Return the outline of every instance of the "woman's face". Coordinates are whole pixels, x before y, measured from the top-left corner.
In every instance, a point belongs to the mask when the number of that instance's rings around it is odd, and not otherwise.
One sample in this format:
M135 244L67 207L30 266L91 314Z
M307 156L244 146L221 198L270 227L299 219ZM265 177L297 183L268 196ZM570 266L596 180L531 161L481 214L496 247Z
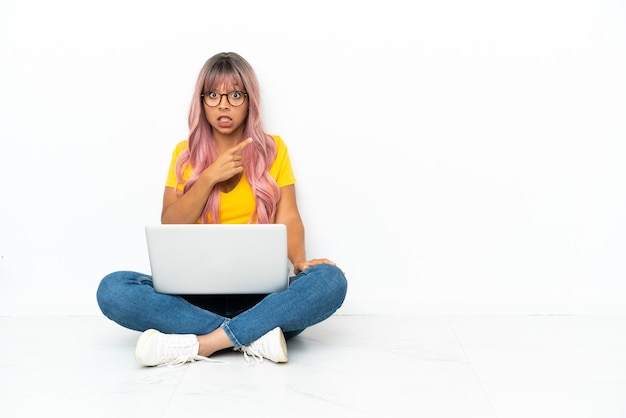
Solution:
M240 87L228 83L224 83L215 89L204 93L203 104L206 118L208 123L212 126L213 130L225 135L232 135L238 133L243 134L244 123L248 113L249 102L246 94Z

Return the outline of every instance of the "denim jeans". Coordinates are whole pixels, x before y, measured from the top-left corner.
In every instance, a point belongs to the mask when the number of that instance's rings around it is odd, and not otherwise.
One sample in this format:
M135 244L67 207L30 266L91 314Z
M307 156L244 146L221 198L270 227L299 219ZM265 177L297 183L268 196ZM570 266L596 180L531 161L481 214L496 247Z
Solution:
M111 273L103 278L97 290L97 301L104 315L121 326L138 331L144 331L151 328L170 334L186 334L205 335L220 327L224 330L236 349L249 344L276 327L280 327L288 340L305 329L330 317L343 303L347 290L347 281L340 268L327 264L313 266L291 278L288 289L267 295L241 295L189 297L157 293L153 288L151 276L131 271L122 271Z

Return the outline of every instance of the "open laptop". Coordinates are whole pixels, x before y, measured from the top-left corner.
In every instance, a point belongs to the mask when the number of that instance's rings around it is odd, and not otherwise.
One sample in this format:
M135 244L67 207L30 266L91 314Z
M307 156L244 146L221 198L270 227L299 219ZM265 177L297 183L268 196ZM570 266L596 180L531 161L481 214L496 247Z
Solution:
M289 281L289 261L287 255L287 237L286 226L282 224L147 224L145 230L154 289L159 293L188 295L195 294L267 294L286 289Z

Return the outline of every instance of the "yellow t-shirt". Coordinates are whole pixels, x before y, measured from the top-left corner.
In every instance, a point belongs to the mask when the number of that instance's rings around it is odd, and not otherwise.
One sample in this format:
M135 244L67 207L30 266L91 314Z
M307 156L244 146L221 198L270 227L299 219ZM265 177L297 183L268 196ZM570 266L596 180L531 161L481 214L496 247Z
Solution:
M252 190L244 173L236 187L228 193L220 192L220 223L247 223L253 215L254 209L256 204ZM273 136L276 143L276 157L269 171L270 176L275 180L279 188L296 183L289 156L287 147L279 136ZM178 156L184 150L188 148L188 141L185 140L178 143L174 149L166 181L165 186L175 188L182 191L183 187L183 183L178 183L175 172L175 167ZM192 173L192 168L187 166L183 174L183 180L188 180ZM197 223L202 222L198 218Z

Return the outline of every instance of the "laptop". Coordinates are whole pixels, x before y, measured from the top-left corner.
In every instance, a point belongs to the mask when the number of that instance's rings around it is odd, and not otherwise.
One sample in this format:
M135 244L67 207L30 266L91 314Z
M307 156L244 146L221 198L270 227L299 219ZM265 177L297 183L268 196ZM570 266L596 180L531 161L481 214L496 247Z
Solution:
M185 295L200 294L268 294L288 288L290 266L287 254L287 235L286 226L282 224L147 224L145 231L154 289L160 293Z

